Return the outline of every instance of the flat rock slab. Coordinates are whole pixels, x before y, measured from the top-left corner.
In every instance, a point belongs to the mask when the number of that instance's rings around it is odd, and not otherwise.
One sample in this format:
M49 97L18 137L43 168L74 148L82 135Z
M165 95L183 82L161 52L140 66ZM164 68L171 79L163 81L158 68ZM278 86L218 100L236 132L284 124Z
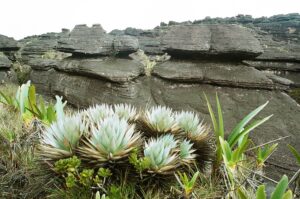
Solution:
M144 71L140 64L132 60L126 59L106 58L102 59L98 58L99 59L64 59L57 67L58 70L70 73L80 74L84 76L89 76L100 79L105 79L114 82L118 82L120 83L130 81L136 78L141 75Z
M173 61L169 61L159 65L154 68L153 74L164 79L167 79L171 81L176 81L198 83L205 83L219 85L224 86L239 87L248 88L271 89L282 88L275 84L262 72L252 67L248 67L244 65L240 64L232 63L224 63L202 62Z
M94 55L92 56L99 55L109 55L113 53L113 36L106 34L106 33L103 28L99 25L94 25L94 26L90 28L85 25L77 25L69 34L69 35L59 40L58 44L57 49L63 52L73 53L73 54L89 56L87 55Z
M204 56L208 57L211 56L218 56L226 58L226 56L235 57L236 59L251 58L255 57L261 54L263 51L259 41L254 36L247 28L241 26L235 25L220 25L222 24L214 25L204 25L182 25L170 26L166 33L162 37L161 41L162 45L165 49L164 51L170 54L174 57L191 56L195 58L200 58Z
M264 61L250 61L246 60L242 62L250 66L254 67L258 69L267 70L272 70L287 71L291 71L300 72L300 63L292 62L288 62Z

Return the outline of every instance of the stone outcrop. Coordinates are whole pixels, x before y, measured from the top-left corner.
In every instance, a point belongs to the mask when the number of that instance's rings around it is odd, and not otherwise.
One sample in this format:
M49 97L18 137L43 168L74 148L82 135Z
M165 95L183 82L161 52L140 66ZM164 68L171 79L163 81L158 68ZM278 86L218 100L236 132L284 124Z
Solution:
M253 140L258 144L287 135L291 136L281 142L280 147L268 162L268 166L273 165L278 172L282 167L294 171L295 165L292 158L285 145L289 143L299 148L300 130L300 106L287 93L295 87L300 87L300 58L299 15L292 14L268 18L254 19L250 16L240 16L224 19L206 19L199 21L179 23L175 22L165 23L151 30L143 30L132 28L128 28L124 30L115 30L107 34L99 24L89 27L85 25L78 25L72 31L64 30L60 33L50 33L26 38L18 42L21 47L16 56L19 62L31 66L30 78L40 92L53 96L61 95L71 104L78 107L84 107L97 103L130 103L140 107L156 105L165 105L178 110L184 109L198 112L209 123L209 115L203 94L208 95L214 105L215 93L217 92L222 103L227 132L244 116L256 107L267 101L271 101L262 114L263 116L274 114L271 120L250 134ZM10 64L7 57L0 57L0 66L7 71ZM148 62L140 63L139 54L143 50L149 57ZM163 55L163 62L155 55Z
M170 27L166 34L162 36L162 44L165 49L164 51L176 57L178 56L181 57L184 55L188 56L193 55L194 58L203 58L203 56L210 57L210 56L227 58L228 60L229 57L239 59L251 58L256 57L263 52L259 42L254 36L247 28L236 25L204 25L178 25Z
M2 35L0 35L0 51L15 51L19 49L19 47L18 42L13 39L13 38Z
M57 50L64 52L71 53L75 56L107 56L115 54L127 55L131 53L136 51L139 47L139 43L137 39L133 37L124 35L114 36L107 34L101 26L96 24L90 28L85 25L77 25L67 36L63 38L58 41Z
M5 54L0 52L0 69L4 69L2 68L6 69L11 67L12 63Z

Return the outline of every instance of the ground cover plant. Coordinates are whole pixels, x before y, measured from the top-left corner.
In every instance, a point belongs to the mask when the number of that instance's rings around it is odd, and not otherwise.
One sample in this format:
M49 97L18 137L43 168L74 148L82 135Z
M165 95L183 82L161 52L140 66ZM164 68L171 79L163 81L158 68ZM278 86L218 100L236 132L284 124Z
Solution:
M296 197L297 190L299 183L299 172L289 181L285 175L278 183L264 175L265 162L277 148L276 140L272 141L265 145L255 146L249 138L249 133L254 133L255 128L270 120L273 115L254 121L255 117L267 106L268 102L258 107L247 115L229 132L225 132L225 125L220 101L216 95L216 107L212 106L209 99L205 96L212 123L203 120L197 113L186 111L175 111L167 107L161 106L140 109L128 104L107 104L95 105L83 110L77 110L67 114L64 110L66 103L57 95L55 103L49 103L35 93L35 87L28 82L18 87L3 86L1 92L1 112L0 116L1 128L0 195L4 198L92 198L100 199L129 198L229 198L286 199ZM269 180L274 182L274 190L267 191L265 183ZM299 153L294 147L288 146L298 161Z

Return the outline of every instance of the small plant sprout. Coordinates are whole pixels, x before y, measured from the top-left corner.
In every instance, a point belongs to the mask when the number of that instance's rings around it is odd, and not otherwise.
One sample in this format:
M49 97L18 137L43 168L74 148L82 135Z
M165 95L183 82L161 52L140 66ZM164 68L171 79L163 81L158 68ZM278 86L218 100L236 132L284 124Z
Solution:
M278 145L278 143L272 145L271 146L267 145L262 148L263 147L259 147L257 151L257 157L256 159L257 165L259 168L264 166L264 164L266 161L272 154L276 149Z
M199 175L199 171L196 172L190 180L188 177L185 173L178 172L178 175L175 174L175 176L178 182L183 190L183 198L185 199L189 199L191 195L196 184L196 181Z

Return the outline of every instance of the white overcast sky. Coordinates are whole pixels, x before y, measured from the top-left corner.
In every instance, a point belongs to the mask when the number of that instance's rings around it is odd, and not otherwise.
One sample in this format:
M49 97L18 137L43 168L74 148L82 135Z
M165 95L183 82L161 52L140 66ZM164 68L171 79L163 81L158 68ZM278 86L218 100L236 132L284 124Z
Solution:
M62 28L72 29L77 24L86 24L90 26L95 23L100 23L106 31L110 31L114 29L124 29L128 27L147 29L153 28L163 21L167 22L171 20L176 21L181 21L201 19L207 16L216 17L230 17L239 14L249 14L255 17L268 16L277 14L300 13L300 0L146 0L71 0L1 0L0 9L0 34L6 35L18 39L31 35L49 32L60 32Z

